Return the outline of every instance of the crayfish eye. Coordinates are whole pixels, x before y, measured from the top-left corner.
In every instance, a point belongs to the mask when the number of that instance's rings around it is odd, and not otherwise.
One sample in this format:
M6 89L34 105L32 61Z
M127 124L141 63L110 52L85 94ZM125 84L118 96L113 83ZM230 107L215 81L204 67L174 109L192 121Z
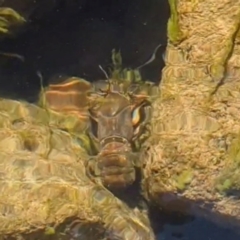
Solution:
M141 106L139 106L133 110L132 113L132 123L135 128L140 122L141 120L141 113L142 115L141 110Z
M132 112L132 123L134 132L133 133L134 138L138 137L141 133L141 123L144 117L143 109L142 106L139 106L135 108Z
M134 131L134 138L135 138L139 137L145 127L145 124L147 124L147 118L146 106L149 106L146 104L142 104L140 105L139 105L132 110L132 124Z

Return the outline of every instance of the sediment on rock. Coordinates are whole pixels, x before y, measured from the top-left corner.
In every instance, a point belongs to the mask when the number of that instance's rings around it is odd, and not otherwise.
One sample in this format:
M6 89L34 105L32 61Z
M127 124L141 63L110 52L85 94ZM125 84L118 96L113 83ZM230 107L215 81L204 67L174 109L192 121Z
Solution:
M166 54L166 66L163 71L163 75L160 87L161 92L159 98L155 103L152 124L152 135L147 144L148 148L145 166L143 170L143 193L151 202L175 211L181 211L200 214L216 222L222 223L226 226L240 225L240 204L239 199L240 179L238 155L239 151L240 117L240 84L239 75L240 47L239 38L240 14L239 1L218 1L214 0L200 1L191 1L179 0L177 4L178 26L182 34L177 42L169 41Z

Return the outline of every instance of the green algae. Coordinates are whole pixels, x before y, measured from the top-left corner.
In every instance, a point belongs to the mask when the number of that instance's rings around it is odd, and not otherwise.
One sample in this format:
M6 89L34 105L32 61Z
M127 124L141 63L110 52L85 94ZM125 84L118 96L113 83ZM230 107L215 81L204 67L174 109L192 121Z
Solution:
M239 164L240 162L240 134L238 134L234 140L232 142L229 148L228 153L229 159L233 162Z
M227 157L228 163L227 167L223 170L217 178L216 181L216 190L223 194L235 191L239 191L240 189L240 134L238 134L232 142L228 150Z
M233 195L238 192L239 192L240 188L240 168L235 164L236 165L232 165L228 168L223 171L217 179L216 182L216 190L222 194L229 194Z
M0 8L0 33L4 34L8 34L11 33L11 27L18 26L24 24L26 21L21 15L14 10L10 8Z
M232 181L230 180L232 179L225 179L222 183L217 185L216 187L219 192L224 192L229 190L233 185Z
M177 0L168 0L170 8L170 10L171 14L167 24L167 27L168 37L171 43L175 45L182 41L184 37L184 36L180 28L179 23L179 19L177 9Z
M142 82L142 78L139 70L137 69L123 68L123 66L121 52L114 49L112 51L112 66L109 70L110 76L110 78L122 81L123 80L127 83L138 83Z
M55 229L52 227L46 227L44 233L44 235L54 235L55 233Z
M176 184L177 189L181 191L183 191L191 182L193 178L193 173L192 169L186 169L188 170L183 170L180 174L174 177Z

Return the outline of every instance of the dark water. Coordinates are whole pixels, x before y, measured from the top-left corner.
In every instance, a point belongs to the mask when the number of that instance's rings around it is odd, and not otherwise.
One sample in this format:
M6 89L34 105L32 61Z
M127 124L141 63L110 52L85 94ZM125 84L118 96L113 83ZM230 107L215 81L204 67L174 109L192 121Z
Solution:
M112 48L121 49L124 65L130 67L136 67L147 61L153 52L156 46L160 44L166 45L166 23L169 15L169 11L167 1L155 0L133 0L129 1L117 0L91 0L83 2L73 13L66 13L63 8L57 9L43 21L38 19L37 15L32 17L32 28L17 38L10 41L1 43L1 51L14 52L23 55L26 60L24 63L16 59L4 60L0 67L1 80L0 95L25 100L34 101L40 88L40 81L36 74L37 70L41 71L44 78L44 82L46 85L52 76L61 74L68 75L75 75L91 81L104 77L103 73L99 70L98 65L106 68L111 61L110 57ZM158 239L165 240L237 240L240 236L229 230L217 226L205 220L196 218L186 222L186 219L182 218L176 222L174 215L173 217L154 223L161 228ZM142 73L143 77L153 81L158 81L161 74L161 69L164 65L161 55L164 48L159 50L156 61L152 64L142 69Z
M225 229L203 219L199 218L196 218L191 221L186 223L180 223L176 225L176 224L167 223L163 225L163 229L161 231L158 235L158 240L238 240L240 239L240 235L229 229Z
M46 85L49 78L56 74L64 74L80 76L90 81L105 77L98 67L100 64L104 69L111 61L111 50L114 48L121 50L124 65L130 67L136 67L147 61L159 43L166 44L166 24L168 13L167 3L162 4L161 2L132 0L127 4L120 0L110 1L112 0L93 0L83 4L75 14L67 13L62 9L56 9L55 14L51 14L44 22L33 17L33 29L20 36L17 40L13 40L1 45L1 51L15 52L24 55L26 60L24 64L18 60L10 60L5 64L4 69L0 69L1 74L5 83L5 87L4 91L11 95L14 93L16 97L33 98L39 89L39 78L35 75L36 70L40 70L44 77ZM150 67L150 71L144 67L142 72L143 76L155 81L158 81L163 65L163 61L161 57ZM153 15L150 10L161 9L164 8L163 14L156 10Z

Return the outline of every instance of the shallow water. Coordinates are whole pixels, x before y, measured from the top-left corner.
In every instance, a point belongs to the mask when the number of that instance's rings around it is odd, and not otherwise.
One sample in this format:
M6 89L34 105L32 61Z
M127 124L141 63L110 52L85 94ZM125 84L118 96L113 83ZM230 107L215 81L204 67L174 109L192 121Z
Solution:
M22 98L31 101L35 100L40 88L40 81L36 74L37 69L41 71L43 75L45 85L50 77L56 74L76 75L92 81L104 77L103 73L97 68L100 63L105 69L111 60L110 55L113 48L121 49L124 62L126 66L133 67L139 66L148 60L156 46L160 43L166 44L166 24L168 16L167 1L155 3L152 1L131 0L127 5L125 1L116 1L116 4L112 4L110 0L106 1L89 1L88 6L79 11L77 15L71 16L71 20L58 20L57 24L55 19L47 21L43 24L38 22L33 30L26 33L15 40L1 44L1 51L13 52L24 55L26 60L24 64L16 60L10 60L5 63L4 67L0 67L1 81L0 95L15 98ZM158 240L232 240L239 239L240 236L230 230L219 227L202 219L196 219L187 223L172 224L171 218L169 222L165 222L162 229L159 234ZM143 69L143 76L155 82L160 76L160 72L163 65L162 58L158 56L157 60L154 64ZM148 10L151 2L153 5L151 13Z

